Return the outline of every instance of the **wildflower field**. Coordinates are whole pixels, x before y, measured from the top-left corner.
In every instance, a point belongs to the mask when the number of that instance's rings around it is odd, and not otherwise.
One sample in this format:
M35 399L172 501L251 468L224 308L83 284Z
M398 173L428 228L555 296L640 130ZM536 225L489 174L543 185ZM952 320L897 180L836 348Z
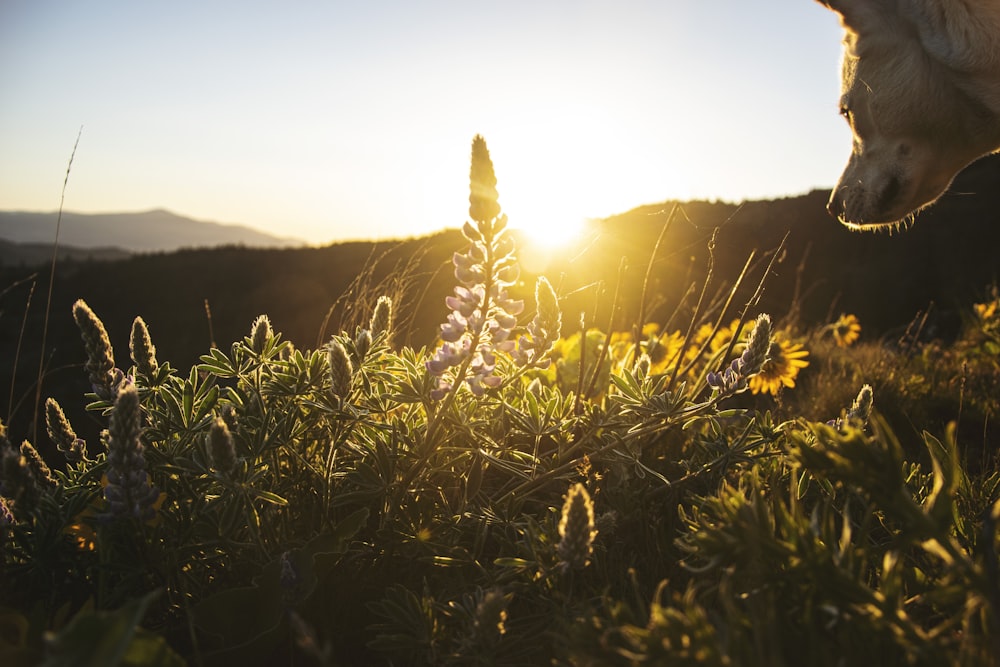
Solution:
M470 206L463 250L453 256L454 290L437 296L443 319L437 341L420 349L396 343L395 327L407 305L388 293L352 305L366 322L312 350L293 347L262 314L241 340L208 349L191 369L178 369L156 356L156 334L137 316L129 341L111 341L98 313L80 299L73 308L91 393L79 398L106 427L97 440L80 438L57 400L43 400L47 436L60 460L43 460L38 445L6 430L0 442L0 665L996 665L1000 654L1000 495L1000 293L988 290L970 303L961 335L946 344L921 337L919 317L898 339L865 340L864 322L847 312L818 327L756 311L761 285L736 285L719 299L695 284L690 302L664 321L599 324L585 313L565 311L566 297L545 276L525 287L486 144L477 136L472 145ZM114 349L128 344L130 365L120 369Z

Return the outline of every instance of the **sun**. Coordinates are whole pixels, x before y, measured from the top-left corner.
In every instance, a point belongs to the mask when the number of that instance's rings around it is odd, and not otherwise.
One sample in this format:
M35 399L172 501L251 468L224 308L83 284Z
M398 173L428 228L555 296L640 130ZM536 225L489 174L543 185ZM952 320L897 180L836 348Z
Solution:
M586 228L588 219L581 206L568 202L563 198L556 196L541 183L533 181L528 183L521 182L501 192L501 202L504 212L508 214L509 227L519 235L524 243L530 245L534 251L551 254L566 250L578 243Z
M521 234L526 242L540 250L556 251L564 249L576 243L579 239L584 230L586 222L584 217L555 212L545 213L539 213L516 217L512 216L510 226Z
M543 206L512 207L509 217L509 227L520 239L518 254L521 266L530 273L543 274L552 263L568 257L582 244L587 226L587 220L584 216Z

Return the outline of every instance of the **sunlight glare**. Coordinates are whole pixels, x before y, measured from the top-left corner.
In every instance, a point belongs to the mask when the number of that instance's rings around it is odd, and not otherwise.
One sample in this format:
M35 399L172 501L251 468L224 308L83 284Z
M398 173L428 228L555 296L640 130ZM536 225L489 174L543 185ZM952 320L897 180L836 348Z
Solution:
M585 218L563 211L547 211L543 209L529 210L511 216L511 228L517 230L524 235L525 239L539 250L558 251L577 242L585 224Z

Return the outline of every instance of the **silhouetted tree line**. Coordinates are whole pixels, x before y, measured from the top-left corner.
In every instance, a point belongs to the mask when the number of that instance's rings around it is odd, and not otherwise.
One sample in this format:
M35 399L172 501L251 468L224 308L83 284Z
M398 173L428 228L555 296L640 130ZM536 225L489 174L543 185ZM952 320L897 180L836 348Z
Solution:
M850 232L826 215L826 191L775 200L736 204L700 201L646 206L591 224L589 242L568 257L550 261L542 271L563 296L564 332L578 325L582 312L587 326L629 329L642 312L644 320L664 323L675 313L674 327L684 326L712 266L705 302L721 302L754 251L744 282L733 303L738 308L750 300L767 267L772 268L755 311L766 311L778 318L791 314L803 325L820 324L844 311L860 317L866 337L895 336L920 312L931 309L925 334L948 337L957 331L961 313L998 277L1000 237L1000 158L990 156L963 172L945 197L905 231L875 234ZM389 294L398 305L396 344L431 345L446 312L443 300L453 287L451 255L465 246L457 230L422 238L396 242L346 243L320 248L282 249L217 248L135 256L115 261L73 261L57 266L46 345L42 396L56 396L83 435L98 422L76 409L88 387L82 364L85 355L70 311L73 301L83 297L106 324L121 368L129 367L128 337L133 318L140 314L149 326L160 360L186 370L215 343L224 349L247 334L256 315L267 313L276 331L299 347L314 349L335 332L365 323L378 295ZM0 410L15 434L29 434L48 289L48 268L0 267L0 379ZM522 296L529 298L535 275L524 269ZM44 450L47 437L37 437Z

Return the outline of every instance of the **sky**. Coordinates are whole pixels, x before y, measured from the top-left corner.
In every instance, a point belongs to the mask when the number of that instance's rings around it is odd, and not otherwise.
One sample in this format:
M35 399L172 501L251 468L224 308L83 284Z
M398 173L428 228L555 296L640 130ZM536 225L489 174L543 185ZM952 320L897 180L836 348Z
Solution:
M602 217L670 199L745 200L798 194L834 184L850 149L850 134L837 113L841 29L835 15L812 0L505 0L342 0L273 2L213 0L0 0L0 210L56 211L75 140L80 137L65 192L65 210L81 212L127 212L162 208L200 220L241 224L312 243L403 238L460 226L467 217L470 143L477 133L485 137L497 174L501 205L516 228L557 231L584 218Z

